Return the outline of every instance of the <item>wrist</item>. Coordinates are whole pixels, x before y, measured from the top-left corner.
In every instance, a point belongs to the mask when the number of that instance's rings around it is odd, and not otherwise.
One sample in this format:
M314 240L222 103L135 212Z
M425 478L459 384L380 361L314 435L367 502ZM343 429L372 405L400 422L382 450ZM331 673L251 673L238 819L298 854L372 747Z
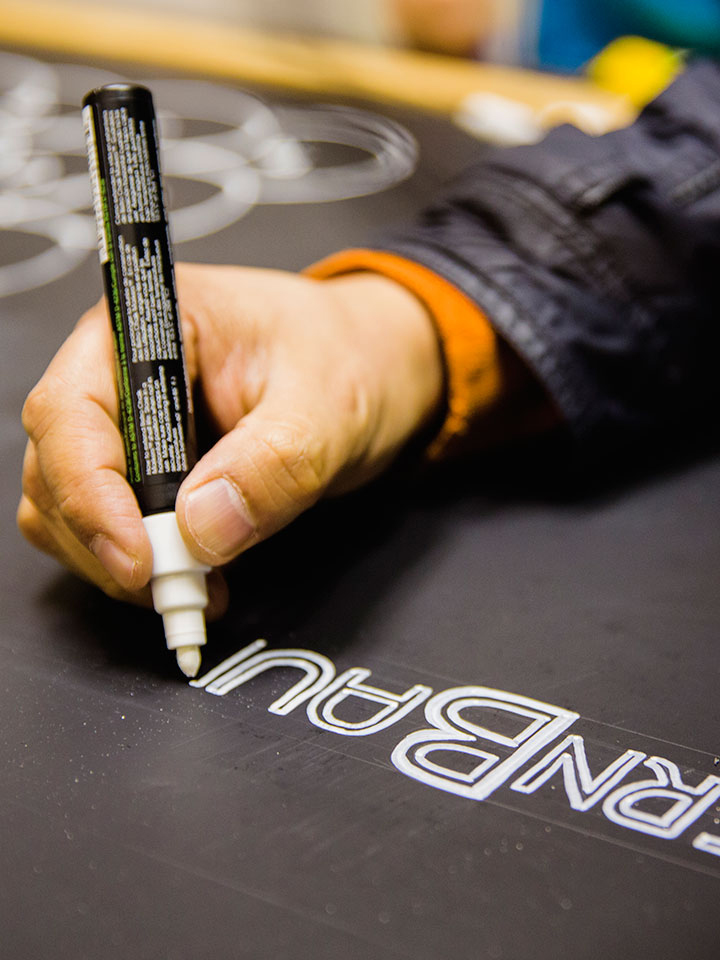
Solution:
M368 381L374 381L382 398L379 404L383 414L378 419L369 452L371 457L386 461L411 439L441 419L445 408L445 376L443 355L432 316L422 300L402 284L382 274L362 270L322 280L326 289L342 302L343 309L354 329L354 341L372 369L367 374Z
M466 446L468 440L477 444L476 427L482 432L478 442L482 443L488 416L492 417L502 397L504 384L499 341L485 315L476 304L452 284L425 266L396 254L376 250L350 249L333 255L309 267L306 272L317 278L339 277L368 271L393 281L418 300L432 321L440 350L443 375L443 422L434 423L435 431L427 436L427 454L432 459L459 452Z

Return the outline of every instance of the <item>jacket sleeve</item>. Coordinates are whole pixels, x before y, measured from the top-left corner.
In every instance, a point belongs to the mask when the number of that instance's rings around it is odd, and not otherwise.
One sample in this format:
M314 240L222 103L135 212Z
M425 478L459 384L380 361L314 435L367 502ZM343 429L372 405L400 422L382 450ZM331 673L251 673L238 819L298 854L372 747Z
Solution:
M658 445L714 422L719 389L720 273L720 65L697 61L627 128L594 139L571 127L559 128L538 145L493 151L450 186L445 195L427 209L416 226L385 237L371 246L421 264L457 287L475 305L539 381L578 444L596 454L649 442Z

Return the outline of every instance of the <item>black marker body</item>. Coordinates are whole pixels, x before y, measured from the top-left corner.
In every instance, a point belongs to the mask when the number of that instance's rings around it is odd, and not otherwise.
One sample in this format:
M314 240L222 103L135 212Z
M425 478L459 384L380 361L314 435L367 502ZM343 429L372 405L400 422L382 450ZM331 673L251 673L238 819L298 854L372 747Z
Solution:
M171 247L159 168L155 115L150 91L140 86L113 84L88 93L83 102L83 115L98 231L98 244L114 340L121 433L125 443L127 478L136 495L143 515L174 510L176 495L183 478L195 463L196 453L191 400L187 382L177 304Z

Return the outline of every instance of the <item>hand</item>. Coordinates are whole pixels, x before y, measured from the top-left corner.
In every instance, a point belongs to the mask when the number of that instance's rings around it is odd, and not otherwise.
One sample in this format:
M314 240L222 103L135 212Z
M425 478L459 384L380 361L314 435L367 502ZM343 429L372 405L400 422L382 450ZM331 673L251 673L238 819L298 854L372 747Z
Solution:
M185 479L175 503L181 530L193 554L213 566L220 566L281 528L324 495L356 488L385 469L408 440L438 412L443 390L442 362L432 322L419 300L395 282L369 272L320 281L278 271L182 264L178 269L178 288L189 378L220 438ZM27 539L115 597L148 604L152 554L135 498L125 479L124 449L118 429L111 332L105 306L101 302L84 315L26 401L22 419L29 436L17 522ZM224 605L223 585L210 586L216 609Z

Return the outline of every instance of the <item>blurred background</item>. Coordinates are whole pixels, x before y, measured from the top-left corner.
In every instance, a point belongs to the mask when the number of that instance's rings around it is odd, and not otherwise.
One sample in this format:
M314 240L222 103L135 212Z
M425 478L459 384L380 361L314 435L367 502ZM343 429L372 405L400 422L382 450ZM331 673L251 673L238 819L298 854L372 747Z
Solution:
M630 35L647 38L668 45L715 53L720 39L720 5L714 0L305 0L301 3L285 0L129 0L136 6L186 12L206 18L213 17L267 30L327 36L408 47L425 51L569 72L581 69L604 47L618 37Z
M101 58L110 56L126 62L155 60L159 67L222 75L226 79L241 79L384 99L409 101L415 106L452 113L459 109L472 128L472 113L481 113L475 133L490 140L532 140L530 130L508 133L497 115L498 103L463 102L467 93L490 93L535 109L579 96L591 110L562 111L533 125L528 117L506 117L505 126L545 128L567 119L594 133L628 121L635 110L664 88L681 67L688 49L711 55L720 50L720 4L715 0L301 0L126 0L121 4L95 0L0 0L0 43L7 47L33 47ZM552 77L576 81L562 87L552 84ZM615 103L601 96L602 92L618 98ZM545 76L538 87L537 71Z

